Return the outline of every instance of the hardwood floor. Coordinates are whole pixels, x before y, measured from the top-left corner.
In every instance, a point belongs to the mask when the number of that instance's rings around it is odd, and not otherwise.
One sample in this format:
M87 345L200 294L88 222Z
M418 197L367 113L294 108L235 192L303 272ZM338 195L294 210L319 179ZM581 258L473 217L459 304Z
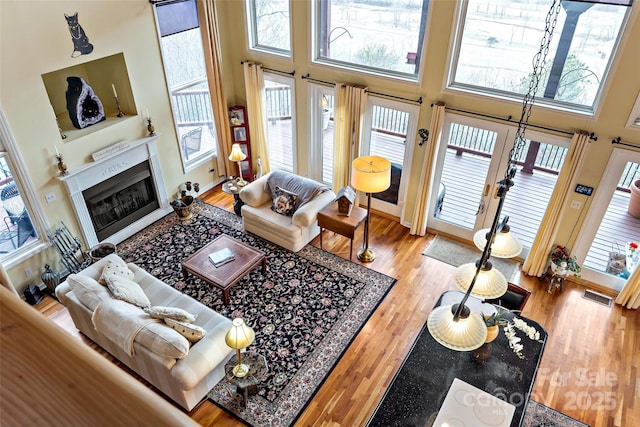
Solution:
M546 283L521 274L519 284L531 290L532 294L522 315L538 322L547 329L549 336L531 398L593 426L629 426L640 419L640 310L627 310L618 305L607 307L582 297L583 285L565 281L564 292L551 295L546 292ZM421 255L432 235L424 237L411 236L406 228L389 219L374 214L370 234L370 246L376 254L376 260L366 266L399 279L374 313L298 420L296 426L360 426L366 423L403 360L440 294L444 291L455 289L452 277L455 267ZM188 414L203 426L240 426L244 424L206 400ZM64 307L49 299L45 305L39 304L40 310L65 329L87 342L76 330ZM345 258L349 258L349 239L325 230L324 248ZM200 197L208 202L233 212L233 197L224 193L218 187ZM354 246L361 244L363 227L359 227ZM311 243L319 247L319 237Z

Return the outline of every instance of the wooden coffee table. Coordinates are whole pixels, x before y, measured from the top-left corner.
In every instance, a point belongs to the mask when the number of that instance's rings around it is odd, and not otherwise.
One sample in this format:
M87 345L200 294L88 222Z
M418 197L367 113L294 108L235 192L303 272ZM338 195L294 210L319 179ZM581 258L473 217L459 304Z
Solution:
M266 273L266 259L264 253L227 235L221 235L205 246L181 262L183 277L184 275L185 281L189 274L193 275L201 279L210 285L222 290L225 305L229 303L229 289L248 273L260 264L262 264L262 273ZM235 255L235 260L216 268L208 259L208 255L226 247Z

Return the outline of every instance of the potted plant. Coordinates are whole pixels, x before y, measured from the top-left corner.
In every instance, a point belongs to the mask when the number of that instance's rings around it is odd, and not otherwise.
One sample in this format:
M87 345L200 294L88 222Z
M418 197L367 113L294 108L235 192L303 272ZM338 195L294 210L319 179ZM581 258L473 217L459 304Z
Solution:
M630 195L628 207L627 212L632 216L636 218L640 218L640 179L635 179L630 186Z
M571 274L576 277L580 277L581 267L578 263L575 256L571 256L567 248L561 245L556 245L551 252L549 256L550 262L550 266L554 274L564 276Z
M485 341L487 343L491 342L497 338L499 331L499 326L507 323L502 317L509 311L503 310L498 309L496 312L490 315L483 315L484 320L487 327L487 337Z

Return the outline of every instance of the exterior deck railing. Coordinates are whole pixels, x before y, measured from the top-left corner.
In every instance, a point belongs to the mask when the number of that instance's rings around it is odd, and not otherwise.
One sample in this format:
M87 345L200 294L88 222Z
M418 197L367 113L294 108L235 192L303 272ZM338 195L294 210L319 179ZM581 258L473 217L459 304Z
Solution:
M197 79L171 91L178 127L208 126L213 129L213 116L209 89L196 87L207 83L205 79ZM567 152L566 148L534 141L527 141L525 148L516 163L522 166L522 173L532 173L536 170L558 174ZM492 130L490 131L453 123L448 147L455 150L458 155L466 152L487 158L491 157L495 143ZM372 122L372 127L374 131L400 137L406 135L408 123L408 114L384 107L374 106ZM291 118L291 89L287 86L266 87L266 98L268 119L278 120ZM618 185L618 190L628 192L632 182L640 176L640 164L630 163L626 168Z

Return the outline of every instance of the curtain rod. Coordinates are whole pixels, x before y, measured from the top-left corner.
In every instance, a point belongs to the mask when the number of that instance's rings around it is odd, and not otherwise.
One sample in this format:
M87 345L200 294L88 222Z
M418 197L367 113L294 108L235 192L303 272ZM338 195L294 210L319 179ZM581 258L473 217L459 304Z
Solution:
M305 74L307 75L303 75L300 77L304 80L305 79L328 86L333 87L335 87L336 83L332 82L325 81L312 78L311 78L309 73Z
M511 123L518 123L517 121L513 120L511 114L506 118L476 112L449 107L445 105L445 110L464 113L480 117L484 117ZM533 124L528 124L528 128L529 127L546 130L570 136L574 136L574 132L567 131ZM589 136L590 140L597 141L597 137L594 132L591 132ZM431 104L432 108L435 104Z
M631 144L625 143L621 141L621 137L618 137L611 141L612 144L615 144L622 145L634 148L640 148L640 146Z
M263 66L263 70L267 71L274 72L287 75L294 76L295 74L295 70L288 72L270 68L264 67ZM251 66L254 64L251 61L247 60L246 61L242 61L240 62L242 66L245 62L249 63L249 66Z
M415 103L422 104L422 97L416 100L412 99L395 96L382 93L365 90L365 92L370 93L376 95L392 98ZM334 82L330 82L311 78L309 73L300 77L304 80L305 79L331 87L335 87L336 83Z
M420 96L417 100L401 97L395 96L382 93L375 92L367 90L364 91L373 94L390 98L397 99L401 100L415 103L422 104L423 100L424 99Z

